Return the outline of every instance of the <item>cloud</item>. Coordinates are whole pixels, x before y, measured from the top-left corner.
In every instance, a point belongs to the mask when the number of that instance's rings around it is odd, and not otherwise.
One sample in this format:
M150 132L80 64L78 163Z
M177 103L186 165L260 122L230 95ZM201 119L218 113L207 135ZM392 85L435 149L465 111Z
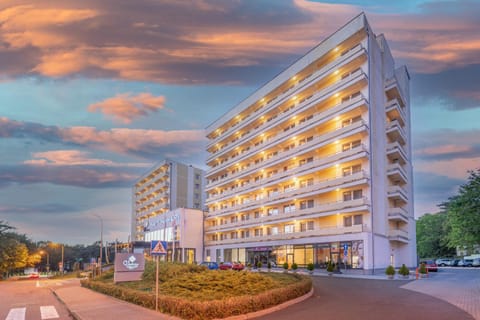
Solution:
M152 163L120 163L105 159L89 158L89 152L75 150L54 150L56 151L37 152L32 154L34 159L24 161L24 164L39 166L94 166L117 167L150 167Z
M44 214L53 214L71 212L76 212L80 210L80 208L74 207L69 205L58 203L49 203L45 204L37 204L33 206L26 205L20 206L0 206L0 214L13 214L17 215L28 214L32 213L32 212Z
M155 112L165 107L165 97L161 96L154 96L149 93L141 93L137 95L133 95L128 93L118 94L114 97L106 99L100 102L92 104L88 106L88 112L94 112L99 111L108 116L112 117L116 120L125 123L130 123L135 119L142 116L146 116L150 113Z
M133 168L109 168L98 166L83 167L77 166L54 166L8 165L6 166L0 166L0 179L2 183L0 186L4 187L14 183L23 184L44 183L48 183L89 188L110 188L129 187L141 174L140 170Z
M206 140L205 135L203 130L175 130L169 131L141 129L115 128L108 130L101 130L91 127L68 127L46 126L37 123L16 121L3 117L0 120L0 138L25 138L49 142L53 142L70 145L91 147L96 149L107 150L122 154L138 156L149 159L156 159L156 161L163 158L163 154L168 153L171 155L193 155L203 151Z
M480 135L480 130L459 131L450 129L442 129L431 131L417 135L415 140L414 153L415 170L425 173L429 173L447 177L454 179L466 179L468 175L468 170L480 169L480 141L478 138Z
M287 1L192 1L187 4L180 1L155 1L139 0L134 7L129 2L55 0L24 5L25 1L15 0L0 12L0 60L10 62L0 72L7 76L40 75L50 77L65 77L77 75L155 81L166 83L232 83L262 81L272 76L297 56L304 53L342 25L338 21L347 21L359 13L362 8L351 5L316 3L304 0ZM433 72L480 63L480 37L478 33L480 6L479 2L458 0L424 5L415 13L367 13L375 29L385 33L390 40L394 54L409 64L416 72Z

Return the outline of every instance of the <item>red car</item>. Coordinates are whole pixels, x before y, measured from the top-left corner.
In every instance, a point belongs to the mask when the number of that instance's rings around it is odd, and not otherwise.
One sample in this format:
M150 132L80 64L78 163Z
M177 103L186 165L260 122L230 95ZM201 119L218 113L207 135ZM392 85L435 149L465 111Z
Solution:
M228 262L223 262L225 263L220 263L219 265L219 269L222 270L228 270L232 269L232 264Z
M429 273L430 272L437 272L438 270L437 266L434 260L424 260L420 262L420 264L424 263Z
M240 271L244 269L244 265L242 263L238 262L239 263L233 263L232 266L232 270L235 270Z

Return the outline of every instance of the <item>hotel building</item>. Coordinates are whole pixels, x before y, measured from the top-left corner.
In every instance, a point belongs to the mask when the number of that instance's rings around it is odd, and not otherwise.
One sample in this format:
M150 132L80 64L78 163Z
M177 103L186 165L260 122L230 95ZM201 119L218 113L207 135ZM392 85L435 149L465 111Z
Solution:
M204 210L205 196L205 172L192 166L169 160L165 160L155 166L148 172L139 179L138 179L133 188L132 228L131 232L133 241L145 241L145 231L147 231L150 223L149 219L163 215L177 208L191 208L200 210Z
M339 263L343 267L375 272L391 264L397 267L404 263L408 266L416 265L416 242L413 200L410 124L409 75L405 66L396 68L385 37L373 33L364 14L360 14L208 127L207 192L204 240L205 258L213 261L274 262L278 265L285 262L305 265L311 262L322 268L329 260Z

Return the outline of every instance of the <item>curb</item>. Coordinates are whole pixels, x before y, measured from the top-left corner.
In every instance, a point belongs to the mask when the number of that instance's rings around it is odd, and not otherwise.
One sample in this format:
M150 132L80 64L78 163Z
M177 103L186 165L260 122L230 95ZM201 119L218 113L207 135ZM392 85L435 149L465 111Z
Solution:
M312 288L309 293L306 294L297 298L290 300L278 305L265 309L245 314L236 316L233 316L225 318L220 318L223 320L238 320L251 319L266 315L283 309L295 304L299 303L313 296L314 290L313 285Z
M61 304L64 305L68 312L71 317L75 320L82 320L82 318L68 307L68 305L59 297L54 289L50 288L49 288L52 293Z

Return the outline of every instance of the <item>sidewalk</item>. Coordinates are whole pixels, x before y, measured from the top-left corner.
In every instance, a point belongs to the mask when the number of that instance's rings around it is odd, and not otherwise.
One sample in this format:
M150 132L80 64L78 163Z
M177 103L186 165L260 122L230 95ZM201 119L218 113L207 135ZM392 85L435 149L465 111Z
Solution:
M180 318L167 315L145 308L110 297L79 286L56 288L53 292L67 308L75 320L94 320L98 319L107 320L136 319L149 320L180 320Z

